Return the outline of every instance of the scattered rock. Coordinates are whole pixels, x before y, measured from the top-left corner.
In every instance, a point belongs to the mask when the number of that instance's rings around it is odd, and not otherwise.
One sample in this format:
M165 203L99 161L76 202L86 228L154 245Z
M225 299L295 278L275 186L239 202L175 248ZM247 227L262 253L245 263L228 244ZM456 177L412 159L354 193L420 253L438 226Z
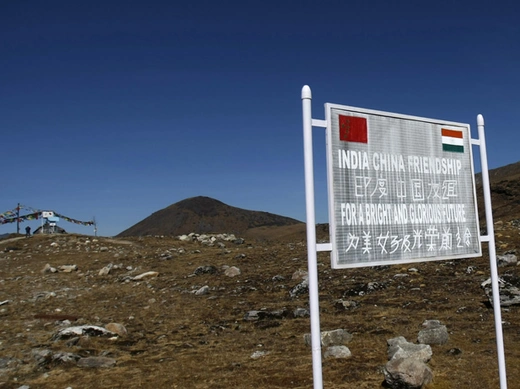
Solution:
M158 277L159 273L155 271L148 271L150 272L146 272L132 278L135 281L143 280L144 279Z
M68 327L57 332L52 338L52 340L66 339L78 336L103 336L110 337L117 336L117 334L106 329L102 327L90 325L84 325L82 326Z
M285 308L280 310L275 310L271 311L265 310L255 310L249 311L244 315L243 320L248 321L254 321L268 319L280 319L285 317L289 314Z
M52 362L62 364L69 364L76 363L81 357L79 355L67 352L59 352L52 355Z
M108 323L105 327L107 330L120 336L124 336L127 335L127 330L124 325L123 325L119 323Z
M339 299L335 301L335 306L338 308L349 309L353 309L358 307L359 305L360 304L355 301L351 300L347 300Z
M66 343L67 347L71 347L75 346L79 343L80 339L80 337L73 337L69 339L68 339Z
M414 344L407 341L403 336L398 337L387 340L388 348L388 360L395 359L412 358L423 362L427 362L431 359L432 355L432 351L430 345L420 344Z
M233 266L226 269L224 274L229 277L234 277L240 275L241 273L240 269L236 267Z
M217 272L217 268L214 266L209 265L207 266L199 266L199 267L195 269L194 273L195 275L208 274L216 274Z
M263 311L254 310L246 312L246 313L243 318L243 320L248 321L255 321L265 317L266 316L266 312L264 311Z
M202 287L194 292L195 295L204 295L209 294L209 286L206 285Z
M308 293L309 282L308 278L305 278L302 282L294 287L290 290L289 294L291 298L294 298L302 294Z
M293 312L294 317L309 317L310 315L309 311L307 309L303 308L296 308Z
M15 366L19 365L22 362L19 360L14 358L8 357L0 357L0 369L8 369ZM0 372L1 374L1 370Z
M446 354L455 356L458 355L462 354L462 350L461 350L458 348L453 348L449 350L446 353Z
M308 272L300 269L300 270L295 271L292 275L292 280L303 280L308 279Z
M426 364L431 358L432 355L431 346L422 344L417 345L407 342L404 337L401 336L387 340L388 348L388 356L389 362L385 365L384 372L385 382L388 388L399 389L419 389L433 380L433 374L431 370Z
M336 359L344 358L348 358L352 356L352 354L350 350L345 346L331 346L326 349L324 356L326 358L338 358Z
M441 324L439 320L426 320L423 324L424 329L419 332L418 338L418 342L422 344L443 344L447 343L449 338L446 326Z
M45 366L52 363L57 364L64 364L75 363L81 358L79 355L67 352L58 352L54 353L51 349L32 349L31 353L36 362L40 366Z
M384 372L385 380L387 387L394 389L418 389L432 382L433 378L433 374L431 370L424 362L411 358L395 358L397 359L392 359L385 365Z
M65 273L70 273L74 271L77 271L78 269L77 265L62 265L58 267L58 270Z
M509 276L506 274L498 279L500 298L500 304L502 307L520 304L520 278L513 276ZM491 305L493 305L493 301L492 282L491 277L481 284L481 286L486 294Z
M497 263L499 267L503 267L508 266L515 265L518 263L518 259L516 255L513 253L506 253L503 255L497 255Z
M269 354L269 352L265 351L256 351L251 355L251 359L256 359L260 358Z
M36 363L41 366L48 364L51 360L53 354L51 350L47 349L35 349L31 350L31 352L33 359L35 359Z
M77 366L81 367L94 368L108 368L112 367L116 365L116 360L111 358L105 357L88 357L86 358L82 358L77 361Z
M41 272L44 274L49 273L57 273L58 271L57 269L53 267L49 264L46 264L44 268L43 268Z
M100 276L105 276L109 274L113 266L113 264L109 264L101 269L98 274Z

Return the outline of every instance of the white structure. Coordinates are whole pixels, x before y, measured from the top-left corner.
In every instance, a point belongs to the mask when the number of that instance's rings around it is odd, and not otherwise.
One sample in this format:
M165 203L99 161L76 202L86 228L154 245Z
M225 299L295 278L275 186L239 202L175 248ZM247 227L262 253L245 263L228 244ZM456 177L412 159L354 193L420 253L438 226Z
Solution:
M507 389L496 255L483 117L479 114L477 119L479 139L470 139L470 125L396 114L326 103L325 120L312 119L311 103L312 95L309 86L303 86L302 95L308 262L314 389L322 389L321 352L317 265L317 251L331 251L332 267L342 268L404 263L481 256L481 242L489 242L489 250L500 381L500 389ZM312 130L313 126L327 129L327 169L328 173L330 244L316 244ZM481 165L488 235L480 237L471 145L480 146Z

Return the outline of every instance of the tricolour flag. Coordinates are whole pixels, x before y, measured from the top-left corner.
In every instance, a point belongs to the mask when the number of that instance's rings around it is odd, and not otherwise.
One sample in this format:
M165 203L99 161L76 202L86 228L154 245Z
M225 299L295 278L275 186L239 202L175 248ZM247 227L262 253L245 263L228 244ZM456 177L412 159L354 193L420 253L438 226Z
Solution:
M453 130L441 128L442 137L442 141L443 151L456 152L464 152L463 136L463 132L458 130Z
M339 137L341 141L357 142L362 143L368 143L367 119L362 117L347 116L343 115L339 115Z

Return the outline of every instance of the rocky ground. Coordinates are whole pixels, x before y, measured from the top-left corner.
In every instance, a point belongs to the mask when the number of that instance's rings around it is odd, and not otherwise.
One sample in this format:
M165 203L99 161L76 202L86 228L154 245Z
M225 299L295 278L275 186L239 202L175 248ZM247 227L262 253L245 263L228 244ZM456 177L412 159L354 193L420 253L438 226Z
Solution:
M223 235L213 242L183 241L175 237L154 237L109 239L75 235L46 235L27 238L13 236L0 242L0 388L183 388L309 388L313 386L311 348L305 344L303 335L310 332L308 292L300 286L307 269L306 247L303 239L277 241L270 239L231 239ZM438 320L448 328L449 340L445 345L432 345L433 356L428 365L435 376L427 388L498 388L499 383L493 311L480 284L490 276L487 254L483 258L344 270L331 270L328 253L319 253L320 322L322 331L344 329L353 336L346 344L352 355L347 358L323 358L324 388L379 388L384 381L383 368L387 361L387 339L401 336L414 343L425 320ZM520 380L520 322L517 305L511 305L502 312L509 388L514 388ZM520 229L512 222L496 224L498 254L514 253L520 240ZM519 269L514 262L499 268L499 274L517 278Z

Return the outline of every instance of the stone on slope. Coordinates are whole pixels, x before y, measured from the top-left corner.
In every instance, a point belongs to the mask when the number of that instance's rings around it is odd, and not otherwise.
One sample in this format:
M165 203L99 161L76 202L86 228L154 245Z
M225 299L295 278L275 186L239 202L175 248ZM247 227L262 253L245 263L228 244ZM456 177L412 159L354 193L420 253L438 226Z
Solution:
M96 336L113 337L118 335L102 327L90 325L84 325L82 326L77 326L65 328L58 331L52 338L53 340L66 339L78 336Z
M449 338L446 326L441 324L439 320L426 320L423 324L424 329L419 332L418 337L418 342L422 344L439 344L439 345L447 343Z
M413 358L395 358L397 359L392 359L385 365L384 372L385 381L388 387L394 389L419 389L433 381L433 374L430 368L425 363Z
M105 357L88 357L86 358L82 358L78 360L77 365L77 366L81 367L94 368L107 368L112 367L116 365L116 360L111 358Z

